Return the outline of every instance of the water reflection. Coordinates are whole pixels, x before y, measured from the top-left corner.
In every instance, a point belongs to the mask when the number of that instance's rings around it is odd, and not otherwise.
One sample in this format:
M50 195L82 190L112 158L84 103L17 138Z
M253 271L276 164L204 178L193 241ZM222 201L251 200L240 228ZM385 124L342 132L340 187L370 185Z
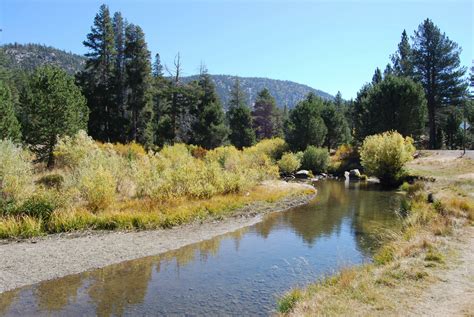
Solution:
M395 194L357 183L326 181L317 184L318 197L309 204L281 213L268 214L261 223L157 256L121 263L97 270L42 283L0 295L0 315L62 315L66 314L110 316L133 315L181 314L201 315L230 314L263 315L272 311L276 295L296 285L303 285L344 265L368 261L381 231L394 225L397 219L393 211L398 205L398 199Z

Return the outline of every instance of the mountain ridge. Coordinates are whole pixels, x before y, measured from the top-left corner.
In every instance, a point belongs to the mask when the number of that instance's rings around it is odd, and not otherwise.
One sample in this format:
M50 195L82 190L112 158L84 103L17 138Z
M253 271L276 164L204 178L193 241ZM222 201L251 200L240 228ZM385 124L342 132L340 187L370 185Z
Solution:
M216 86L217 93L226 109L230 99L230 91L235 82L235 78L238 77L242 88L248 97L247 101L249 105L253 105L257 95L262 89L267 88L275 99L278 106L281 108L285 107L292 108L309 93L312 92L324 99L333 99L334 97L328 93L303 84L298 83L288 80L282 80L263 77L241 77L232 75L220 74L213 74L211 76ZM73 74L83 69L86 59L84 56L42 44L27 43L29 44L10 43L1 45L0 48L5 54L9 61L9 67L31 71L40 65L51 64L64 68L68 73ZM183 82L188 82L197 79L199 75L191 75L182 77Z

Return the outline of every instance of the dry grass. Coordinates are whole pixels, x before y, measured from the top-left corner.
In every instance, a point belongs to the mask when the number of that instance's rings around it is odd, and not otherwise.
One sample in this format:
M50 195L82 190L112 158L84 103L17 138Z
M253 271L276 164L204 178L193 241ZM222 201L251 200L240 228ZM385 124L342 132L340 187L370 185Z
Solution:
M187 223L211 218L218 219L234 214L237 210L245 206L260 203L272 203L287 197L312 194L313 190L296 186L273 186L276 182L258 186L247 192L222 195L217 195L208 199L198 199L190 200L185 198L159 203L150 199L134 199L117 201L107 208L99 211L93 211L87 208L74 206L55 210L49 219L45 222L29 217L5 217L0 220L0 238L18 237L27 238L45 234L89 229L94 230L143 230L161 228L168 228Z
M402 315L406 313L407 306L413 303L426 287L437 280L436 276L450 263L454 261L454 256L447 243L456 228L473 221L474 207L474 198L467 193L474 193L473 181L469 176L474 168L474 161L467 159L437 160L434 154L414 161L409 167L412 173L425 176L436 177L436 182L412 186L404 185L408 200L409 209L402 229L398 232L391 234L391 239L384 243L374 257L374 263L346 269L338 274L311 285L304 289L293 290L280 300L279 310L281 314L295 316L322 316L349 315L353 316ZM428 193L434 193L435 203L428 203L427 198Z

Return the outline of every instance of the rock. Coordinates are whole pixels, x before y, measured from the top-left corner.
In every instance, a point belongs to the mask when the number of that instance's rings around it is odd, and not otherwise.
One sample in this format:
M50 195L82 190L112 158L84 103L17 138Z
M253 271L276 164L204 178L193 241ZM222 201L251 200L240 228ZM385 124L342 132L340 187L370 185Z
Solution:
M301 179L306 179L310 177L310 174L308 170L301 170L296 172L295 177Z
M325 173L321 173L320 175L324 178L327 178L329 176Z
M428 195L427 199L428 203L434 203L435 199L433 194L431 191Z
M350 174L348 171L345 171L344 174L344 176L346 179L349 178Z
M353 169L351 170L350 170L349 174L349 178L352 179L361 179L361 174L359 170L357 169Z

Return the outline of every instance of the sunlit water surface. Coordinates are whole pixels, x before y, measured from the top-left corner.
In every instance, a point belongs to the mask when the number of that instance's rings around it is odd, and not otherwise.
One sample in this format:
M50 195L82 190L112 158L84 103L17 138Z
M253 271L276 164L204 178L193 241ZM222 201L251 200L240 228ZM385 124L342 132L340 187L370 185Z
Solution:
M156 256L148 257L113 265L100 269L45 282L0 294L0 315L14 316L63 315L137 316L152 315L267 315L275 310L278 296L295 286L303 286L336 271L340 268L369 261L384 229L392 228L399 223L396 213L400 197L393 192L379 190L377 186L335 181L324 181L316 184L318 191L317 198L310 203L284 212L269 214L258 224Z

